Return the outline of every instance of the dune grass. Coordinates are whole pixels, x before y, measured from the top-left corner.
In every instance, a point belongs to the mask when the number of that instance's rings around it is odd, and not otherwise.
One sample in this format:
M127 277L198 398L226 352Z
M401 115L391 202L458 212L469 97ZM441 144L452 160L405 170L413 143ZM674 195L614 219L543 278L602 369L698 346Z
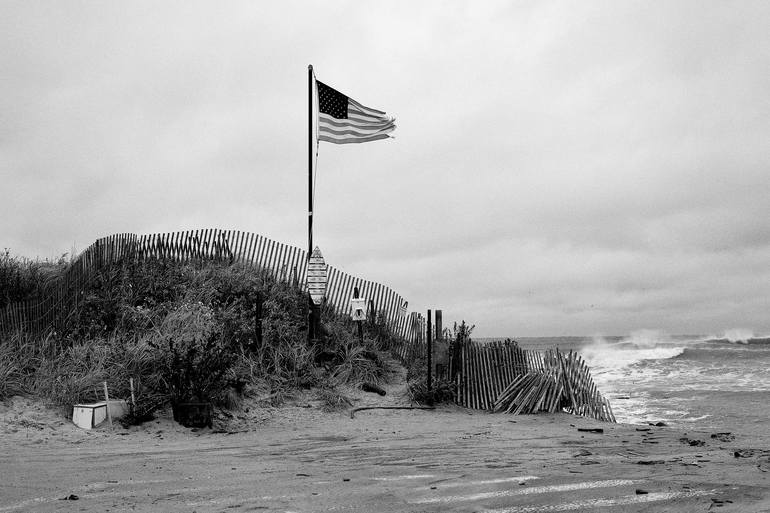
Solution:
M0 252L0 308L5 307L9 303L31 299L39 296L47 283L66 268L68 262L66 253L56 260L35 260L23 257L12 255L11 251L7 248Z
M129 397L129 377L134 380L137 403L136 418L145 418L156 408L168 402L211 401L224 407L236 407L245 394L269 391L272 397L285 396L290 389L320 387L334 403L335 386L343 384L381 383L390 371L383 353L394 338L383 323L368 325L363 346L354 334L356 325L327 307L322 310L323 336L312 344L307 341L307 297L301 290L253 267L213 261L183 262L151 260L140 262L124 262L104 270L94 279L78 305L67 317L61 329L37 340L19 333L0 339L0 399L19 394L33 394L60 408L69 416L73 404L103 399L103 382L107 380L112 397ZM255 316L257 301L262 303L262 319L259 334Z

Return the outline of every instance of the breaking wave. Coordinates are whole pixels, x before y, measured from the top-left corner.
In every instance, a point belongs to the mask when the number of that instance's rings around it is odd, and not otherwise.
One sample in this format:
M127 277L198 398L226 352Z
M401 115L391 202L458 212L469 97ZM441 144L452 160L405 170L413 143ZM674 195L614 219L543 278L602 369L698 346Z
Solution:
M632 333L628 336L616 341L609 341L602 337L594 337L593 342L581 349L581 353L589 365L602 369L617 369L625 367L647 360L661 360L674 358L682 354L688 345L679 340L673 340L666 333L655 330L641 330Z
M738 343L747 344L750 340L755 338L753 331L746 329L736 328L734 329L726 330L721 338L730 342L734 343Z

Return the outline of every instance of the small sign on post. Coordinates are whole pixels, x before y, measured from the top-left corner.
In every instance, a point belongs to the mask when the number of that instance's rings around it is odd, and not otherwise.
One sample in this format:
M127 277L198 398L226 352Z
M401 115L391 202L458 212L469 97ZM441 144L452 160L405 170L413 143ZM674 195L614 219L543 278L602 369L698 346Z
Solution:
M406 316L408 312L408 301L405 301L401 300L403 301L399 307L399 316L402 317L406 317Z
M351 317L356 323L360 344L363 345L363 321L365 321L367 316L366 312L367 302L365 298L359 297L359 291L358 287L354 287L353 296L351 300Z
M367 318L366 310L367 308L367 300L363 298L352 298L351 301L351 317L353 321L365 321Z

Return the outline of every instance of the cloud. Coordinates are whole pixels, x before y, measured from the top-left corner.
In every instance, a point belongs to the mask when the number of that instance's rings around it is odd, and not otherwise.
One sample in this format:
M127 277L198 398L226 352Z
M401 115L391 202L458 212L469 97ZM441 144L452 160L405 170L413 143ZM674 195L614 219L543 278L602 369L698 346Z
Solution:
M396 140L340 147L323 143L319 149L315 201L315 239L331 264L391 286L421 310L445 306L445 317L476 322L478 335L626 333L637 328L660 328L672 333L718 331L737 326L770 332L764 300L770 292L766 263L770 237L767 170L770 121L767 19L770 12L764 1L733 5L682 1L656 5L644 2L575 4L560 2L464 2L449 9L441 2L340 3L319 5L291 2L268 6L236 1L223 7L203 2L108 4L75 2L6 2L0 5L0 175L1 244L21 254L47 256L87 246L97 237L120 232L144 233L208 227L249 230L304 248L307 213L307 65L313 63L319 78L360 101L397 116Z

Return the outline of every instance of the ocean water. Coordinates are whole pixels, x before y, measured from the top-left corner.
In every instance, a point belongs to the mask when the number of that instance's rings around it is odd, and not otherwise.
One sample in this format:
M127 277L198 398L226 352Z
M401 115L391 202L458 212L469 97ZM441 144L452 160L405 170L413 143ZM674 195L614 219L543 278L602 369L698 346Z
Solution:
M669 335L658 331L644 330L625 336L597 337L545 337L516 339L522 348L540 350L556 347L564 351L574 350L581 354L588 364L597 387L609 400L618 422L637 424L662 421L675 426L691 426L729 431L737 429L770 429L770 337L761 337L747 331L737 330L718 335Z

